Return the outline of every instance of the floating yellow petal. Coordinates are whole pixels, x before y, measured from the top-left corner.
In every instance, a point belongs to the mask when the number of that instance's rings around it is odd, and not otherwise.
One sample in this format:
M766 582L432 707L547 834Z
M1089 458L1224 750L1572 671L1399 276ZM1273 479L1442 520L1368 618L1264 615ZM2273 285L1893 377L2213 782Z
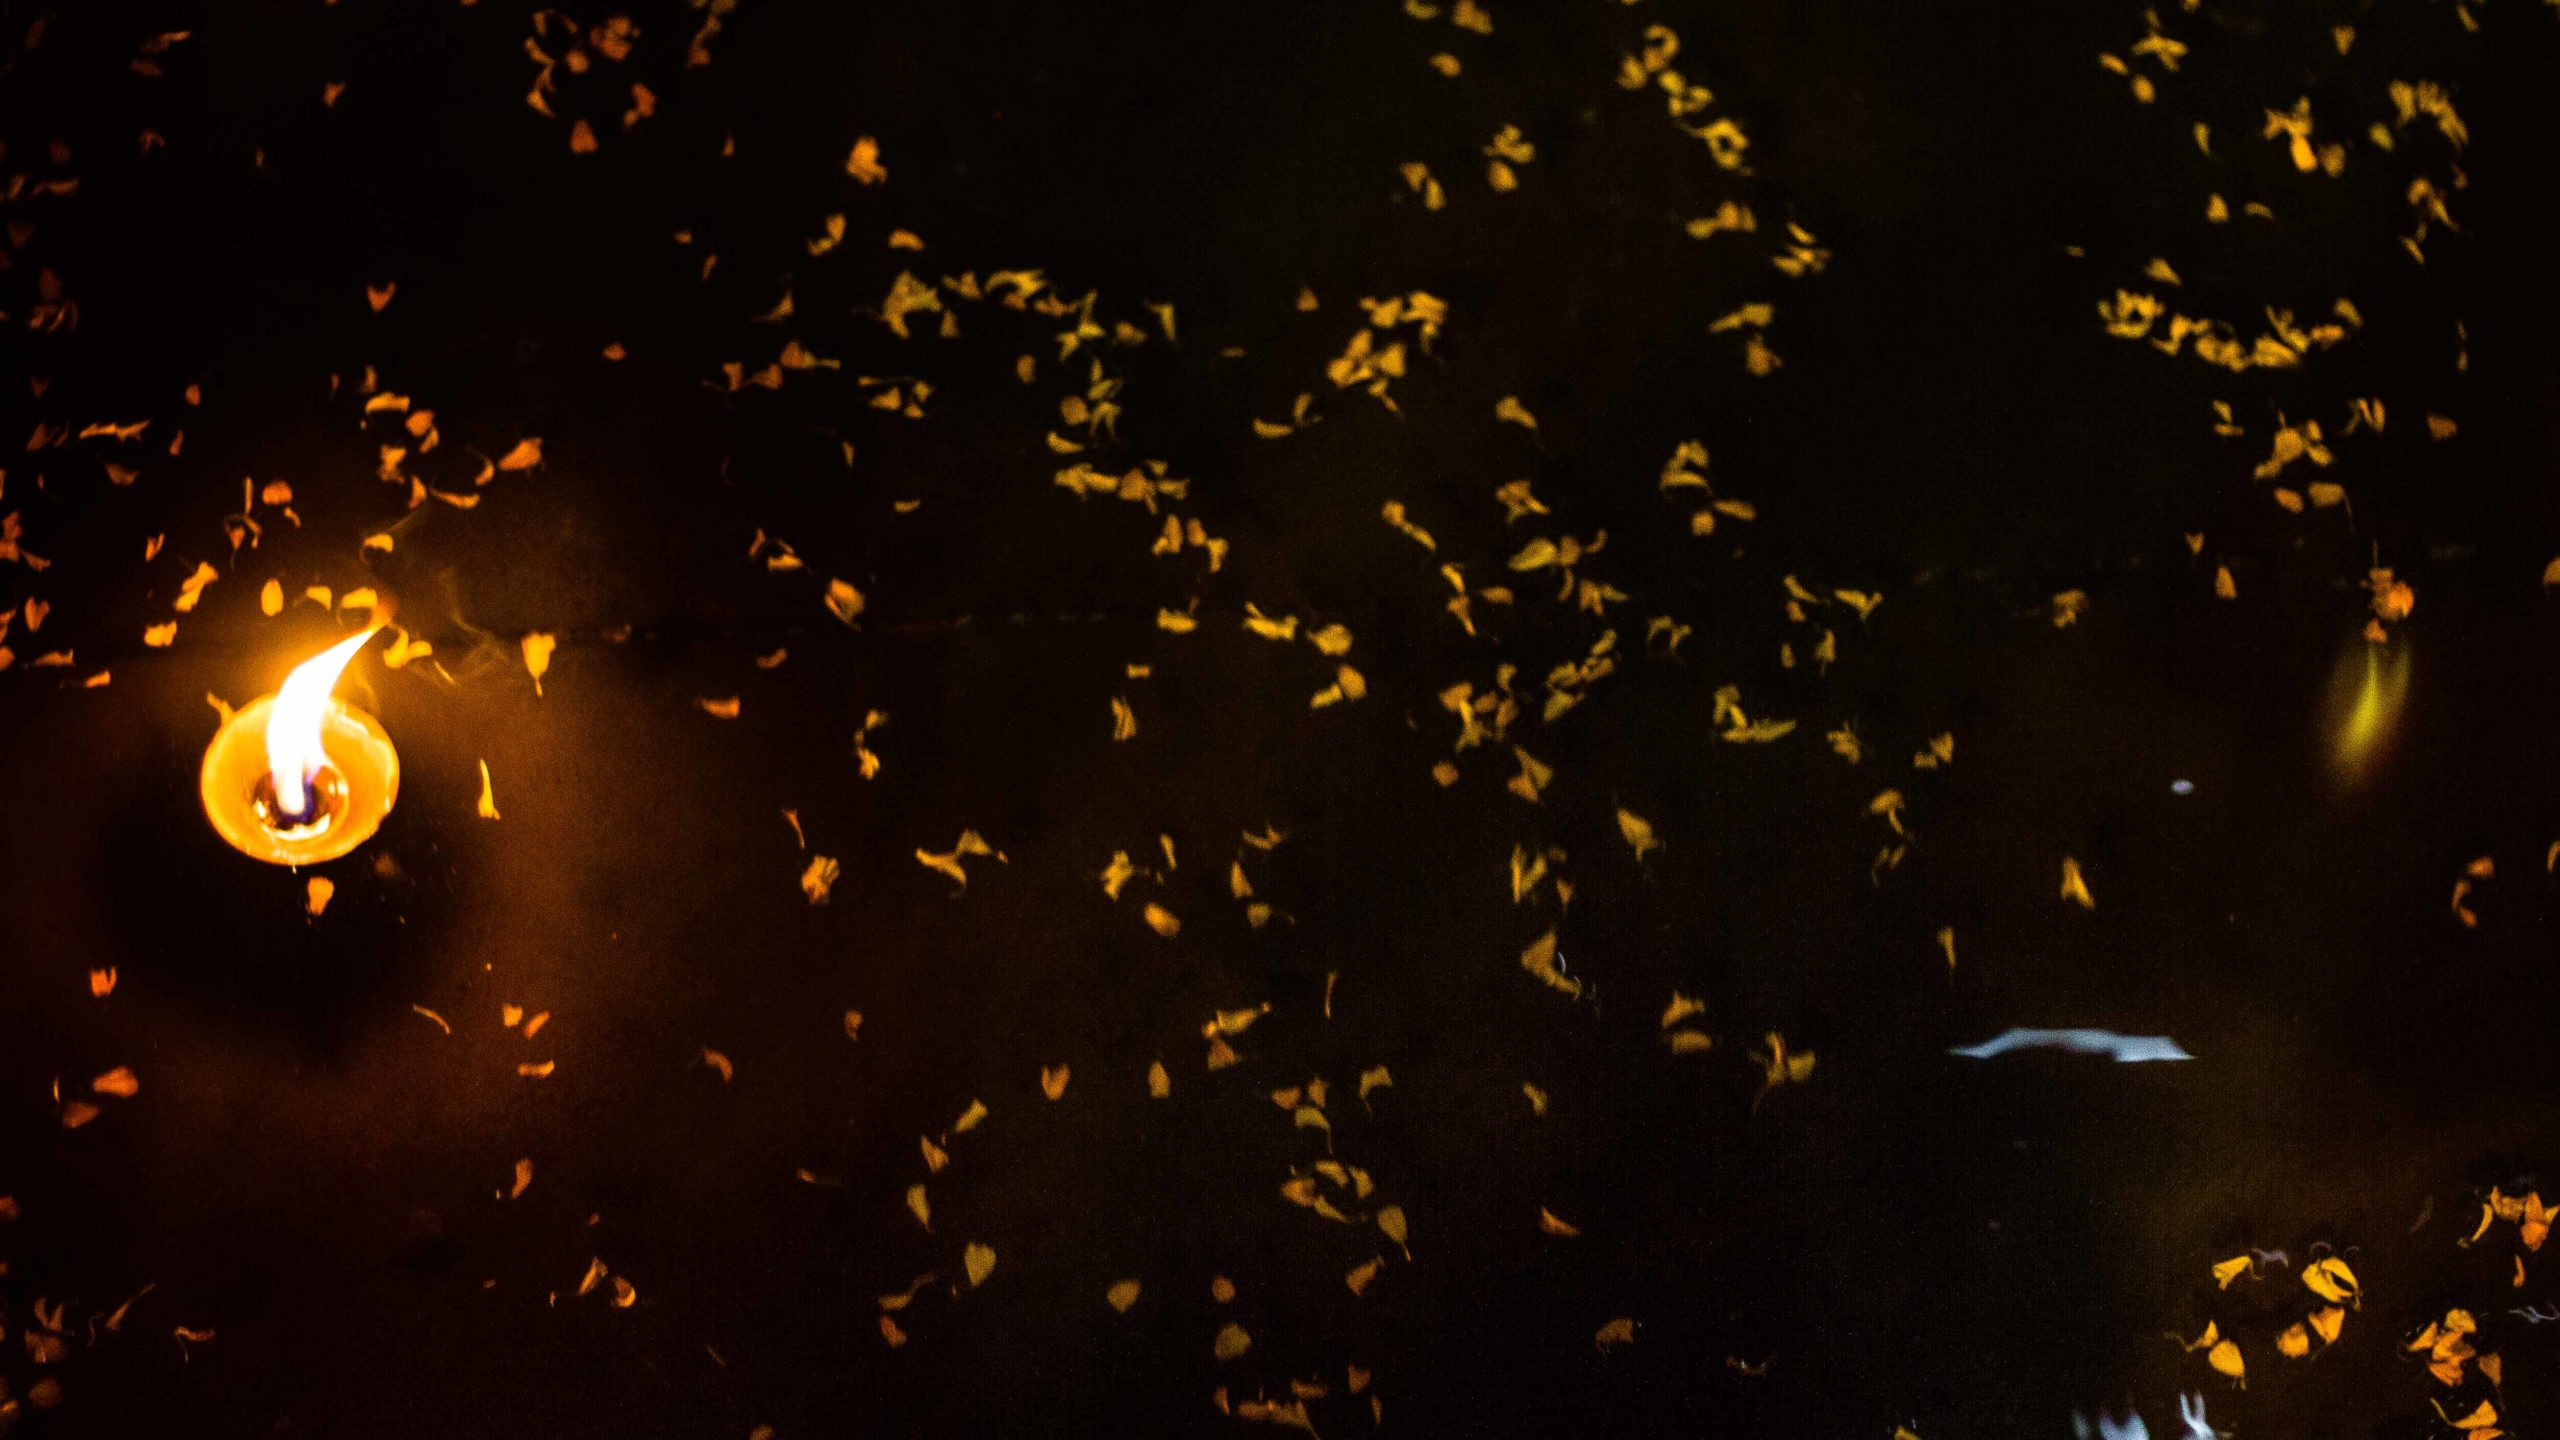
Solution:
M2237 1344L2225 1338L2213 1345L2207 1354L2207 1363L2216 1371L2237 1380L2245 1380L2245 1362Z
M1651 851L1661 847L1650 822L1626 809L1617 809L1617 822L1622 835L1634 850L1636 859L1640 861Z
M2062 863L2061 897L2076 902L2085 909L2094 909L2094 900L2086 884L2076 859L2066 856Z
M1382 1233L1410 1258L1406 1217L1399 1205L1390 1205L1380 1209L1375 1215L1375 1222Z
M2360 1295L2359 1282L2350 1268L2340 1259L2329 1257L2310 1263L2303 1272L2302 1279L2306 1287L2323 1299L2338 1303L2348 1303Z
M841 875L841 865L835 858L823 855L814 855L800 877L800 884L810 904L823 905L829 903L832 887Z
M876 138L866 135L858 138L851 150L846 165L846 173L865 185L882 183L888 176L887 170L879 163L880 147Z

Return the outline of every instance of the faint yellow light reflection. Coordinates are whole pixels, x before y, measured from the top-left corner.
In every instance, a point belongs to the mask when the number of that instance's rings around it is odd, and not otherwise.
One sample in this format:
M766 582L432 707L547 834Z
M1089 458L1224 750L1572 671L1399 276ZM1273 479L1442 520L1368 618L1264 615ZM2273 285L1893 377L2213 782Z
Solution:
M2401 719L2409 685L2411 661L2406 636L2397 636L2383 645L2358 638L2333 669L2323 723L2329 735L2333 766L2341 783L2352 787L2371 777L2389 752Z

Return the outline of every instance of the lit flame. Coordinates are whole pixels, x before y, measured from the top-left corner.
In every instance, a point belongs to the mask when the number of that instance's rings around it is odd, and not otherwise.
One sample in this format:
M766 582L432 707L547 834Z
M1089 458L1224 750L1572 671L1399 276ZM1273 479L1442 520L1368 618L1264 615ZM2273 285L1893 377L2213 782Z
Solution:
M265 746L279 814L296 817L306 815L311 805L307 782L328 764L321 737L331 694L344 669L381 627L373 627L334 646L292 670L274 701L265 735Z

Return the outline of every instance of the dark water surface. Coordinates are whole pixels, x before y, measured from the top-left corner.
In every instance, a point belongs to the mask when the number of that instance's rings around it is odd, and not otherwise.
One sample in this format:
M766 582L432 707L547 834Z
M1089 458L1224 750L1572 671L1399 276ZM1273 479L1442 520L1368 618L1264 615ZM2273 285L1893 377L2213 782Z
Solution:
M2098 62L2146 33L2138 4L1492 4L1490 34L1376 3L1269 6L738 3L688 68L701 9L635 0L627 60L513 0L0 3L0 183L80 182L0 204L0 502L50 568L0 564L13 661L0 692L0 1257L0 1368L25 1434L392 1437L1223 1433L1298 1382L1321 1435L2068 1435L2073 1412L2137 1407L2164 1437L2186 1391L2237 1437L2431 1434L2484 1398L2515 1434L2560 1424L2552 1265L2505 1224L2464 1248L2488 1190L2560 1189L2550 845L2560 837L2549 560L2560 551L2560 310L2550 278L2560 12L2520 0L2431 0L2159 7L2188 52L2146 106ZM224 850L195 807L209 691L243 704L343 630L316 604L260 616L264 581L383 591L434 657L349 680L401 746L402 802L314 920L301 881ZM2364 323L2298 368L2231 373L2105 334L2095 307L2124 286L2256 334L2270 305L2317 324L2347 295ZM1751 140L1746 177L1614 78L1651 24ZM1383 404L1325 378L1373 298L1423 291L1448 314ZM2193 1063L1946 1055L2015 1025L2174 1036ZM2279 421L2319 420L2346 503L2288 514L2253 475ZM2272 1340L2312 1305L2298 1270L2334 1251L2365 1290L2334 1347L2284 1360ZM1101 327L1061 361L1063 317L962 298L945 277L1031 269ZM1576 573L1625 592L1595 614L1504 562L1532 537L1604 532ZM2401 1342L2459 1305L2505 1377L2440 1386ZM1513 664L1525 708L1503 740L1464 750L1441 692ZM1755 516L1696 538L1662 463L1689 438ZM2385 745L2343 768L2333 754L2369 659L2409 675ZM2391 80L2443 82L2470 131L2459 155L2421 117L2376 148ZM1052 483L1073 460L1188 478L1156 511ZM1280 1195L1328 1151L1373 1181L1337 1224ZM2345 171L2300 175L2262 124L2302 95ZM957 336L878 318L899 270L938 284ZM1548 721L1545 678L1609 632L1618 667ZM2460 172L2451 214L2411 259L2409 180ZM1366 697L1310 709L1335 667L1305 636L1343 624ZM437 450L363 410L366 371L436 419ZM2383 645L2363 640L2371 566L2416 587ZM968 829L992 843L963 890L915 861ZM166 649L141 644L200 561L221 572ZM71 1130L60 1105L120 1064L142 1087ZM2245 1391L2181 1348L2212 1320L2244 1350ZM1203 1064L1213 1015L1267 1003L1224 1069ZM234 553L242 476L293 490ZM1122 380L1115 431L1061 416L1099 375ZM1767 375L1715 320L1769 302ZM1508 124L1537 150L1496 195L1483 149ZM792 341L840 364L732 392ZM786 808L843 876L814 908ZM1796 731L1725 744L1714 693ZM2221 1292L2208 1267L2255 1246L2291 1261ZM1506 791L1515 743L1555 771L1536 805ZM1830 253L1821 274L1780 275L1789 220ZM377 479L384 444L467 510ZM1552 926L1573 997L1516 962ZM1231 547L1148 553L1169 512ZM1712 1049L1673 1054L1661 1016L1678 994ZM1762 1095L1766 1035L1817 1064ZM1754 234L1684 234L1726 200L1752 207ZM1507 522L1494 490L1525 478L1552 514ZM1565 878L1514 902L1515 845ZM1272 1101L1321 1077L1327 1131ZM150 419L138 441L17 437ZM1245 605L1300 621L1286 646L1245 632ZM867 597L852 629L818 600L835 576ZM560 637L537 699L516 642ZM877 136L884 184L846 175L855 138ZM527 38L564 65L541 116ZM1437 541L1429 555L1379 519L1392 499ZM2359 396L2387 403L2384 432L2341 434ZM797 573L748 558L759 530L795 548ZM543 464L471 480L528 435ZM1447 192L1436 212L1397 173L1419 160ZM1303 392L1320 424L1263 439ZM2057 898L2068 855L2097 903ZM474 815L484 759L503 820ZM1410 1260L1369 1216L1407 1216ZM1115 850L1146 872L1103 895Z

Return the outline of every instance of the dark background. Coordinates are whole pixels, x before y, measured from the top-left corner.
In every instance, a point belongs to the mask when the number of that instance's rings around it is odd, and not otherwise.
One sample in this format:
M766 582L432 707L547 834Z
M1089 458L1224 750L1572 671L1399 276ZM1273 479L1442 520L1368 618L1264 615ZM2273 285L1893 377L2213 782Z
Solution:
M1374 1426L1344 1367L1371 1369L1385 1429L1406 1434L2067 1434L2070 1412L2137 1405L2164 1436L2183 1388L2240 1436L2428 1433L2432 1386L2398 1337L2454 1303L2478 1313L2519 1433L2555 1418L2549 1278L2508 1285L2513 1232L2461 1249L2486 1186L2530 1184L2560 1133L2547 847L2560 832L2552 695L2560 350L2547 215L2560 15L2525 4L2251 5L2161 15L2192 52L2147 107L2095 62L2144 33L2138 6L1797 3L1496 6L1490 36L1391 6L740 5L689 70L697 10L635 2L638 48L528 109L530 8L507 2L0 5L7 175L78 175L77 193L8 200L1 500L53 568L0 576L55 609L0 682L0 1191L10 1392L60 1381L26 1433L376 1436L1203 1433L1230 1402L1321 1380L1320 1433ZM258 617L263 580L384 589L443 666L355 672L405 762L401 806L313 921L299 880L223 850L193 798L211 691L241 704L340 632L312 605ZM1059 321L982 302L902 343L875 316L896 274L1036 268L1108 326L1172 303L1180 342L1090 346L1128 386L1103 469L1165 460L1228 561L1147 554L1161 517L1054 486ZM2171 300L2238 321L2353 296L2367 328L2301 371L2228 375L2104 335L2092 308L2158 255L2185 279ZM2350 778L2328 758L2375 563L2417 586L2395 742ZM1411 1217L1412 1260L1277 1197L1324 1145L1265 1097L1319 1075L1334 1087L1332 1145ZM2452 236L2405 254L2407 177L2449 157L2419 126L2388 156L2358 138L2411 78L2450 84L2472 133ZM2302 1308L2288 1271L2217 1294L2212 1260L2322 1243L2352 1258L2369 1296L2333 1350L2282 1363L2267 1339ZM376 481L365 368L439 417L445 445L414 468L447 490L530 434L546 457L458 510ZM2337 443L2349 508L2290 516L2250 476L2277 413L2337 429L2351 396L2384 396L2391 428ZM1537 807L1506 793L1507 747L1466 752L1456 787L1430 781L1458 726L1435 696L1508 660L1531 698L1511 737L1559 772ZM1383 406L1324 381L1368 294L1444 296L1447 327ZM1754 140L1742 178L1612 77L1652 23ZM2195 1064L1945 1056L2014 1024L2174 1035ZM1605 530L1588 571L1632 596L1600 620L1501 564L1531 534ZM1244 604L1352 628L1367 699L1310 712L1331 663L1241 631ZM1760 517L1695 540L1654 477L1684 438ZM1539 679L1615 628L1623 666L1554 724L1535 718ZM2296 176L2259 122L2308 93L2347 174ZM244 476L292 483L298 516L235 556L222 531ZM1510 903L1512 846L1563 848L1572 905ZM1442 561L1521 592L1467 635L1443 612ZM1782 577L1884 594L1872 616L1786 617ZM1001 848L962 893L912 859L969 826ZM1750 300L1777 306L1766 378L1708 323ZM121 1064L143 1089L71 1131L52 1099ZM1711 693L1802 724L1767 747L1716 741ZM1487 192L1479 147L1510 123L1539 147L1512 196ZM1671 1056L1655 1023L1674 990L1704 1000L1714 1051ZM804 903L786 806L845 873L828 907ZM166 651L138 643L200 560L224 571ZM143 442L16 449L35 426L149 420ZM1269 1000L1232 1070L1203 1071L1203 1022ZM2178 1348L2212 1318L2249 1354L2245 1393ZM1538 987L1513 958L1552 923L1584 997ZM1812 1077L1755 1100L1765 1031L1819 1055ZM71 1355L39 1366L19 1341L37 1303L70 1302ZM727 394L793 337L845 367ZM1787 280L1766 264L1789 219L1835 252L1824 274ZM870 409L856 375L930 378L923 420ZM1910 853L1879 874L1872 794L1902 788ZM1115 849L1161 870L1160 833L1181 864L1108 902L1096 877ZM930 1178L916 1150L978 1097L993 1113ZM42 270L81 306L76 331L28 329ZM1680 225L1735 197L1762 230L1695 242ZM1224 878L1236 857L1284 919L1250 929ZM570 1293L594 1257L637 1287L629 1309ZM1528 476L1554 516L1507 526L1491 491ZM526 630L562 637L539 700L516 660ZM875 1300L929 1272L897 1349ZM816 601L839 574L871 601L850 631ZM1428 557L1376 518L1393 497L1439 539ZM1636 864L1611 816L1648 816L1666 848ZM844 176L855 136L879 137L886 185ZM2097 908L2055 899L2062 855L2083 862ZM748 559L758 529L796 546L805 574ZM953 1288L967 1240L999 1252L985 1286ZM1417 159L1449 190L1432 213L1396 177ZM1852 719L1871 753L1852 769L1820 737ZM1696 627L1675 654L1641 642L1654 614ZM1947 730L1955 764L1922 774L1902 758ZM532 1041L499 1028L502 1003L554 1015ZM2204 224L2207 191L2279 217ZM1308 391L1322 424L1256 439ZM2472 929L2446 900L2483 854ZM1830 625L1840 663L1783 668ZM1221 1365L1210 1337L1231 1319L1255 1348ZM484 757L505 819L472 814ZM631 80L659 110L624 131Z

